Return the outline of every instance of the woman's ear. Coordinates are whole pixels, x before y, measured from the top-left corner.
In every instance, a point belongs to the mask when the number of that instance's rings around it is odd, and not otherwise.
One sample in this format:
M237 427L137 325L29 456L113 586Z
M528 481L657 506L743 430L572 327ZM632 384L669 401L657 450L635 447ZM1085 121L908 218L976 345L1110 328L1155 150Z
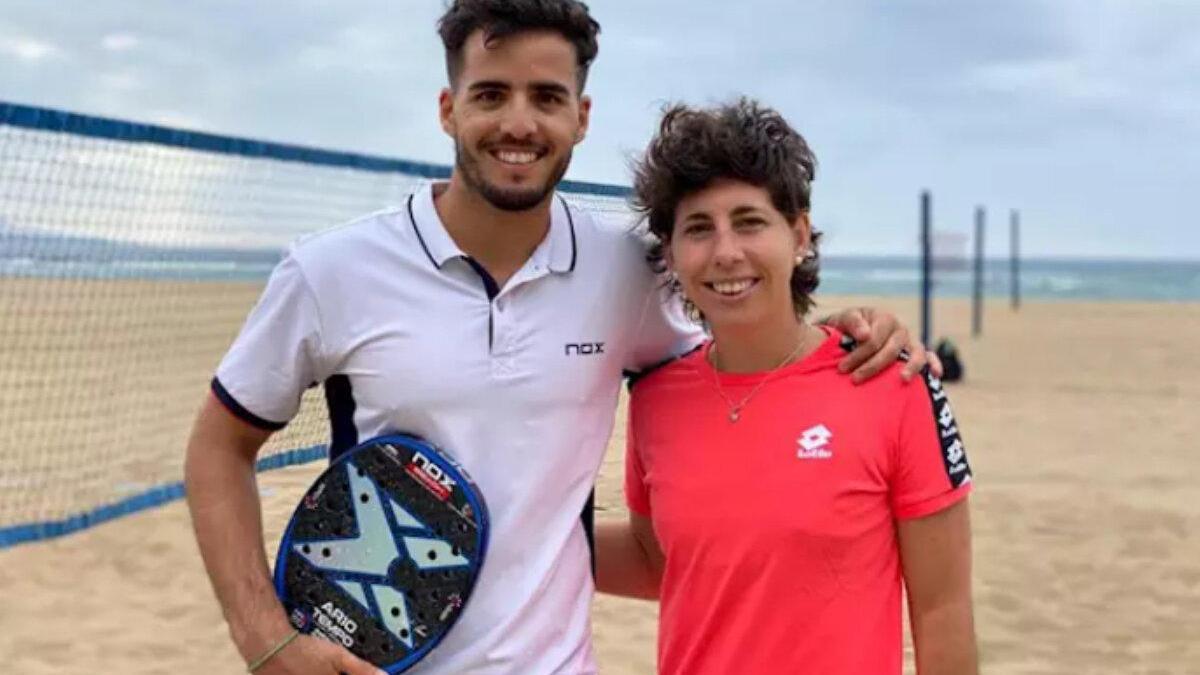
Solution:
M794 220L791 226L794 234L796 245L795 253L798 261L808 257L811 245L811 223L808 211L802 211Z

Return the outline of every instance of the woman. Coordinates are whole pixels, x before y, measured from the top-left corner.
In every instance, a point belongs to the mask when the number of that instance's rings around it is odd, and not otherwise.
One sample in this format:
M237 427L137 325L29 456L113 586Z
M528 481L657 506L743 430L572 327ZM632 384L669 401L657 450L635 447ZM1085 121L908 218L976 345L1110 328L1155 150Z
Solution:
M597 534L598 586L602 592L661 600L658 664L661 674L899 674L902 666L901 590L906 587L920 675L976 673L970 585L970 537L966 497L971 487L970 472L946 397L932 375L909 383L886 375L856 386L836 370L851 341L834 329L805 321L817 283L817 240L809 222L809 187L816 161L806 143L777 113L746 100L715 109L671 108L636 171L635 202L657 243L651 258L670 272L672 282L713 337L705 346L641 379L632 387L625 483L629 522L601 523Z

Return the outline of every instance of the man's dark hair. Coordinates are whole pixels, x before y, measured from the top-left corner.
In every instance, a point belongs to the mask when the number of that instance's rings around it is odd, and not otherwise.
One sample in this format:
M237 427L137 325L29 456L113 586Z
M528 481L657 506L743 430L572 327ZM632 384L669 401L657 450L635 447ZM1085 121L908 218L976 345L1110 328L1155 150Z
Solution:
M679 202L687 196L703 189L719 179L733 179L760 187L767 191L774 207L791 222L810 209L810 183L815 177L816 159L804 138L791 127L779 113L743 97L734 103L706 109L676 104L666 108L658 133L635 166L633 208L644 217L654 241L648 259L657 272L665 271L664 247L669 245ZM817 244L821 234L813 230L808 255L793 271L790 286L794 306L799 316L807 314L813 303L811 296L819 284ZM680 290L677 280L673 289Z
M547 30L559 33L576 48L578 90L582 93L590 66L598 52L597 36L601 27L590 15L587 5L577 0L453 0L438 23L438 32L445 46L448 77L452 86L456 84L461 71L464 43L477 30L482 30L485 44L490 44L507 36L526 31Z

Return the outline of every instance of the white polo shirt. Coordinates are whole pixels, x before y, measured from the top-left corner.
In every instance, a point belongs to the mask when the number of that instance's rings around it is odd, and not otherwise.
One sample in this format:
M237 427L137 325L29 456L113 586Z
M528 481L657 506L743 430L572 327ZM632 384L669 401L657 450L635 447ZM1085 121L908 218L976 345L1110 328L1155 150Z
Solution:
M218 370L212 388L220 400L246 421L264 428L280 428L297 413L301 393L315 381L325 384L332 428L331 454L388 431L405 431L425 437L454 456L476 480L488 504L492 528L488 555L472 598L444 642L412 673L533 675L594 672L589 617L592 589L588 532L582 520L611 430L623 371L639 371L695 347L702 336L647 267L644 245L628 231L629 223L603 223L556 197L548 234L523 267L501 288L453 243L435 209L431 186L416 192L402 208L378 213L299 241L275 269L262 296Z

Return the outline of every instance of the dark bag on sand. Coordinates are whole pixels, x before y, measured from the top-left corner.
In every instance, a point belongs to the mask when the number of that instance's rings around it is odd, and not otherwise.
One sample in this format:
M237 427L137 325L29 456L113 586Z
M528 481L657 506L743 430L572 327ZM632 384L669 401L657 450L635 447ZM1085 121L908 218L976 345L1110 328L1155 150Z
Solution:
M943 338L937 342L934 350L936 354L941 361L943 368L942 382L956 382L961 380L964 375L964 367L957 349L951 340L947 338Z

